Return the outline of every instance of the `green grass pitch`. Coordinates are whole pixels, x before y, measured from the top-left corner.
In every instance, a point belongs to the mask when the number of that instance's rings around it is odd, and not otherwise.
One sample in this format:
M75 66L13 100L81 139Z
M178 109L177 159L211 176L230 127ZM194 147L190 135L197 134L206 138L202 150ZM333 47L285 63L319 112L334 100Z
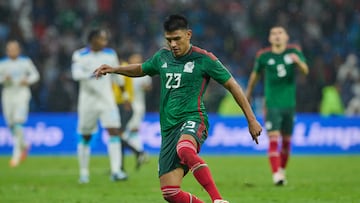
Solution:
M161 196L157 174L157 156L152 156L150 162L137 171L134 168L134 157L130 154L126 159L126 166L129 176L129 180L124 182L110 182L109 177L109 165L107 156L91 156L91 183L82 186L77 183L78 177L77 156L30 156L21 166L12 169L8 167L9 156L0 156L0 203L116 203L157 203L165 202ZM291 156L287 173L289 184L283 187L273 187L268 161L265 155L250 156L240 155L238 156L203 156L209 165L219 189L223 196L232 203L240 203L244 202L259 203L318 203L322 202L331 203L339 202L344 203L351 203L360 202L360 157L355 155L350 156ZM207 203L211 202L207 194L197 183L190 173L184 179L182 187L185 191L195 194Z

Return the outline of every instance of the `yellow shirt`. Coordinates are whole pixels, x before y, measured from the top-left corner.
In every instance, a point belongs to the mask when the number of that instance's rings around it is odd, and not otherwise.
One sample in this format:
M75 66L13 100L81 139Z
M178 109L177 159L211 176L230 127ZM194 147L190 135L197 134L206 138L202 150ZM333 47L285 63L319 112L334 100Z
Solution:
M130 77L124 76L120 76L118 77L123 77L124 81L124 88L119 88L121 87L117 84L113 83L112 87L114 92L115 100L117 104L121 104L125 102L126 101L132 102L133 100L134 94L132 78ZM128 99L124 98L124 93L123 91L124 89L128 96ZM121 63L124 64L128 64L126 63Z

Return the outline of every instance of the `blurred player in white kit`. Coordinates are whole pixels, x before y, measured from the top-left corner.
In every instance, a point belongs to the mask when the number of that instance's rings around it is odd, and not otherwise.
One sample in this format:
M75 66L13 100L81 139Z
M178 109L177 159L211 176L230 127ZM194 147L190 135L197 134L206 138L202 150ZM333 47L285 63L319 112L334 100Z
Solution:
M152 87L152 78L149 76L145 76L143 77L138 77L132 78L133 83L134 95L132 105L133 113L131 118L127 124L126 129L124 135L124 139L126 139L136 150L141 152L137 154L136 169L139 169L142 164L148 161L148 155L145 153L142 140L138 133L139 133L139 129L144 118L146 110L146 91L149 91ZM139 54L134 54L129 57L129 64L143 63L143 57Z
M79 183L89 183L90 140L92 136L98 129L97 122L99 120L103 128L105 128L110 136L108 144L108 151L110 160L111 176L111 181L126 180L127 176L121 169L121 164L120 125L120 116L116 105L112 88L112 81L122 85L123 81L120 77L110 75L97 79L93 76L94 70L102 64L106 64L119 65L118 56L114 50L106 47L108 43L108 34L106 30L98 29L94 29L89 32L88 37L88 46L74 52L72 58L72 71L73 79L79 81L80 85L78 105L78 131L82 136L77 148L80 172L80 176Z
M25 142L24 137L23 126L28 117L29 109L29 104L31 97L31 93L30 86L39 80L39 74L34 64L30 58L25 56L21 56L21 48L19 42L15 40L7 41L6 48L6 54L7 56L0 61L0 81L3 85L2 94L2 106L5 119L7 125L10 129L13 137L13 148L12 157L9 164L11 168L19 165L21 161L25 160L30 146Z

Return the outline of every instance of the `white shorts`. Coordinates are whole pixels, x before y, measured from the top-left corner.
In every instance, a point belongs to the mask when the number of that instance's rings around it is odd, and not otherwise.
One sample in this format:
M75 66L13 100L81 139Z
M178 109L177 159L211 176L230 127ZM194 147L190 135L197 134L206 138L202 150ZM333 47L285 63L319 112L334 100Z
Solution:
M96 132L98 129L98 123L96 122L100 121L101 126L104 128L120 128L121 125L119 112L116 106L114 106L111 108L107 106L108 107L102 107L90 106L88 107L84 106L81 108L79 108L78 132L83 135L89 135Z
M29 106L30 96L28 95L23 95L23 97L18 97L14 95L3 94L2 97L2 106L5 119L6 122L8 126L10 126L16 124L22 124L26 122L29 112Z

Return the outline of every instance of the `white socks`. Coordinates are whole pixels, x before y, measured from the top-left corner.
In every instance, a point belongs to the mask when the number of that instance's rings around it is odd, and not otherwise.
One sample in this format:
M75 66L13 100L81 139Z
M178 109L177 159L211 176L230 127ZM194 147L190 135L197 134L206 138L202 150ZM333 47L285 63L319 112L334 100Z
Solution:
M108 152L110 160L111 173L114 174L115 174L119 173L121 166L122 159L121 152L121 148L120 137L118 136L110 136L108 146Z
M11 130L12 130L13 142L13 147L12 160L16 162L16 163L20 162L21 155L22 151L25 146L24 136L23 131L23 127L20 125L14 125Z
M89 175L89 170L90 152L90 148L89 143L79 142L77 148L78 159L79 163L80 175L82 177L88 177Z
M110 162L111 174L116 174L120 172L121 164L121 150L120 137L118 136L110 136L108 146L108 151ZM91 150L90 149L90 143L86 143L82 141L78 143L77 150L78 159L79 163L80 175L82 177L88 177L89 175L89 166Z

